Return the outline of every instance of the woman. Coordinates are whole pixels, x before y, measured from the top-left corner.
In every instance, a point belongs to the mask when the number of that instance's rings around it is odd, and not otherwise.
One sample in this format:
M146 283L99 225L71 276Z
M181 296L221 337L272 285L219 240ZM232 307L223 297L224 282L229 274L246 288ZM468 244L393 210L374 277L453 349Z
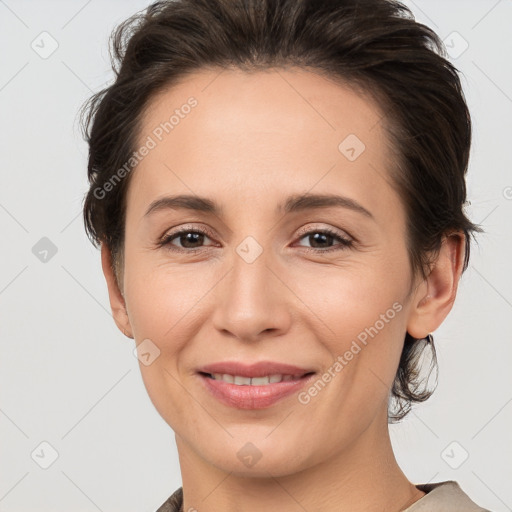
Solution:
M115 323L126 336L135 339L144 383L155 408L175 432L183 484L158 511L300 510L417 512L427 510L482 511L455 482L413 485L398 466L389 440L388 423L403 418L413 403L426 400L431 393L419 359L428 353L436 366L432 334L451 311L461 273L467 268L472 233L480 229L465 216L465 180L471 140L471 121L456 69L442 55L442 44L431 30L415 21L406 6L386 0L181 0L157 3L123 23L114 36L116 81L88 102L84 124L90 148L88 170L90 186L84 205L85 229L100 251Z

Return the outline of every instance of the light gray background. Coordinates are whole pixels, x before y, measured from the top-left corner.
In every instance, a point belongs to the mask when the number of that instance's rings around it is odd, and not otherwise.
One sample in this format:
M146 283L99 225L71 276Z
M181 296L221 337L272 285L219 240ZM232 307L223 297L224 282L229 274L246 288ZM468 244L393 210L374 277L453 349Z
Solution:
M81 219L82 198L86 190L86 146L77 127L77 111L86 98L112 80L108 57L107 38L115 25L150 3L145 0L36 1L0 0L0 71L1 145L0 218L1 240L0 291L0 439L0 511L154 511L181 483L173 432L155 411L145 391L133 349L135 344L117 330L111 316L98 251L86 240ZM447 1L406 1L420 21L432 27L451 46L452 59L464 75L463 82L475 125L469 180L470 217L487 230L473 250L471 266L463 277L456 306L443 326L434 334L440 361L440 384L434 396L400 425L391 427L394 449L405 472L414 483L456 479L474 500L493 511L512 511L512 444L510 435L512 419L512 280L510 271L512 202L511 144L512 128L512 4L510 0ZM57 247L57 254L36 257L32 249L45 236ZM59 44L55 52L44 59L36 52L51 49L52 38ZM53 449L59 456L46 470L41 467L52 462Z

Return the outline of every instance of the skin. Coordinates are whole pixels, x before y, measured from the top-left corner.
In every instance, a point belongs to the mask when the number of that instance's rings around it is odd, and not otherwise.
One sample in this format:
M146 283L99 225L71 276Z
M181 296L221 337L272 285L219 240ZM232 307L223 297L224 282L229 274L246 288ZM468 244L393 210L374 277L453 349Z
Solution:
M462 269L463 236L447 236L427 279L412 274L406 244L406 215L402 202L390 182L389 170L395 158L383 128L381 108L372 99L302 68L251 73L234 70L203 69L151 99L141 123L140 143L192 95L199 103L142 161L132 174L127 199L124 263L119 287L110 265L110 251L102 246L102 259L113 315L118 327L138 344L149 338L161 352L149 366L139 365L151 402L175 432L184 489L184 510L244 512L278 509L283 512L307 511L402 511L424 495L404 476L393 455L387 424L387 397L396 373L406 331L418 339L437 329L451 309ZM320 377L363 331L396 303L403 307L308 404L301 404L295 394L263 410L243 410L221 404L205 390L195 371L199 366L223 360L274 360L316 370ZM288 213L275 211L291 194L336 193L356 201L371 213L371 217L346 207L333 206ZM181 209L162 209L144 216L152 201L174 194L190 194L214 199L223 209L217 214ZM337 148L348 134L355 134L367 147L355 161L349 161ZM182 229L208 229L212 235L195 241L178 236L164 248L157 244L161 236ZM253 236L263 251L251 264L235 251L247 236ZM252 467L245 466L236 453L250 441L262 456ZM314 234L327 228L354 242L349 247L330 237L315 242Z

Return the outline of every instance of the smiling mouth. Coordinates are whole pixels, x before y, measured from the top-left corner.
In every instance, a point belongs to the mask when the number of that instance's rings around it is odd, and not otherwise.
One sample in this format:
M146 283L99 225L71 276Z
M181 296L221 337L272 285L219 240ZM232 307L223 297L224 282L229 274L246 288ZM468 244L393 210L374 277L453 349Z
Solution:
M271 374L266 376L256 377L249 377L227 374L214 373L198 372L202 375L210 379L240 386L263 386L271 384L276 384L282 382L299 381L312 375L316 372L309 372L300 376L284 374Z

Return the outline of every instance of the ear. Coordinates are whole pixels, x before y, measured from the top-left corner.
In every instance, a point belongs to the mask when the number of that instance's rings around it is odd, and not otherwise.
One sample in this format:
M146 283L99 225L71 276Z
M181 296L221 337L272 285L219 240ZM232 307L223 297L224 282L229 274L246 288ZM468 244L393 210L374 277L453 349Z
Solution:
M428 276L417 287L413 300L407 328L407 332L416 339L423 338L438 328L451 310L456 296L458 285L462 272L465 250L465 237L462 231L444 236L441 248Z
M101 259L103 272L106 280L108 291L110 304L114 320L117 326L125 336L133 339L133 334L127 312L124 298L119 288L112 265L112 257L110 249L102 242L101 249Z

